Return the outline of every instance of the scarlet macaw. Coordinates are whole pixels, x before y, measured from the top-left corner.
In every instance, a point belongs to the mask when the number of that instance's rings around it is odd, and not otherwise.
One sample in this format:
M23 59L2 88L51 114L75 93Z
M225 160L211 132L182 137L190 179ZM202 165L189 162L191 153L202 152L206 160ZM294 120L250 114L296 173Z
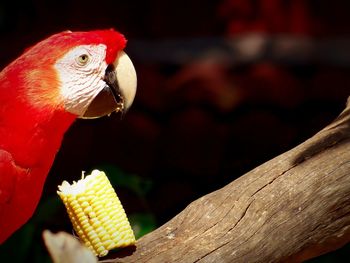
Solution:
M129 58L123 51L126 41L123 35L111 29L86 32L73 32L67 31L53 35L28 49L18 58L0 72L0 245L31 217L39 201L45 180L58 150L65 132L76 118L95 118L109 114L114 111L125 111L133 102L136 90L136 75L135 70Z

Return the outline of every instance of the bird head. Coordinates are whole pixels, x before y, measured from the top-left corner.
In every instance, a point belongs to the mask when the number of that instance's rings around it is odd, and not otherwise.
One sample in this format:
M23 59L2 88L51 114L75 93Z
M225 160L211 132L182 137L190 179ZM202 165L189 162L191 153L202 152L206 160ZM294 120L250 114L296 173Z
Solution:
M124 51L126 41L123 35L111 29L112 30L100 30L85 32L75 32L67 31L53 35L30 48L18 59L14 62L17 66L8 68L15 68L17 72L7 72L7 75L17 74L16 78L20 84L24 83L26 87L25 93L33 108L43 108L68 112L80 118L95 118L110 114L115 111L124 112L130 107L135 97L137 80L135 70L131 61Z

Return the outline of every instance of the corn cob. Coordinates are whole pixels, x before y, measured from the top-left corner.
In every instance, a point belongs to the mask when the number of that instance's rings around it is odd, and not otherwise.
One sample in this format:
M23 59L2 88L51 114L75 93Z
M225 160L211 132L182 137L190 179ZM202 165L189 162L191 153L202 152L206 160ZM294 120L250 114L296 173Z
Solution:
M104 172L95 170L91 174L72 184L72 185L65 181L59 186L59 191L57 191L65 206L75 231L85 245L93 251L99 257L107 255L108 251L114 248L123 247L135 244L135 237L120 201Z

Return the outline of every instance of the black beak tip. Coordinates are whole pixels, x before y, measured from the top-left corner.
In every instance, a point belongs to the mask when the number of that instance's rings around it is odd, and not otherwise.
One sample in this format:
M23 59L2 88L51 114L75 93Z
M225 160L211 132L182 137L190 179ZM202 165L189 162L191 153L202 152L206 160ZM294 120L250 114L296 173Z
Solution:
M96 118L111 114L113 112L124 112L124 100L119 87L115 68L113 63L106 68L104 79L106 85L94 99L88 107L86 111L83 116L83 118Z
M113 112L119 112L123 113L124 111L124 103L122 95L118 94L115 94L110 86L106 86L94 99L90 104L87 109L82 118L97 118L111 114Z

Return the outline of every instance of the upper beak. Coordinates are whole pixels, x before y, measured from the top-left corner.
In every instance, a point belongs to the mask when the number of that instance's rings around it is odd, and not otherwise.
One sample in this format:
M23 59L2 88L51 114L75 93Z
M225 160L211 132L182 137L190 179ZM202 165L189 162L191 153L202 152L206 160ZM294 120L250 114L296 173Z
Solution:
M118 112L125 112L132 104L136 93L137 79L135 69L130 59L122 50L115 61L106 68L104 79L106 85L94 99L90 104L84 114L81 118L98 118L109 114L115 111Z

